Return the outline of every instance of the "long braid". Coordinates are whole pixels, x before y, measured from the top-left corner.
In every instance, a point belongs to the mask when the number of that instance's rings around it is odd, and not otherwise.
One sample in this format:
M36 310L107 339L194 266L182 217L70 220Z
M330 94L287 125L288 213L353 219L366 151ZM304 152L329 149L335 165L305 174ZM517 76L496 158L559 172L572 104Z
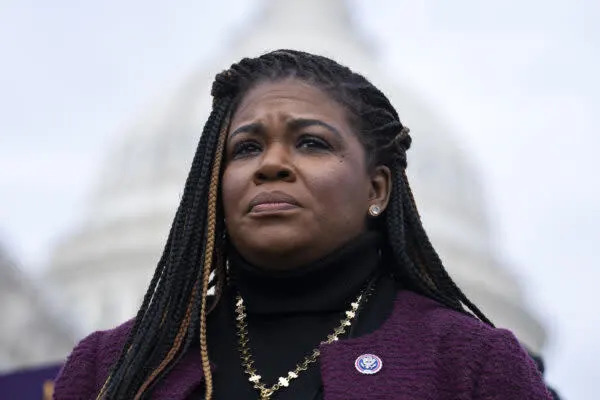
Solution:
M212 263L215 259L214 246L216 240L215 233L215 228L217 224L217 202L219 191L219 181L225 141L227 135L228 119L226 119L219 136L215 158L212 170L208 199L208 215L206 247L204 257L204 266L202 281L201 314L200 321L200 343L201 349L202 365L205 381L205 400L211 400L212 396L212 377L209 360L208 353L206 321L207 313L207 297Z
M193 340L191 333L195 331L190 323L193 319L192 313L196 300L200 297L200 320L201 354L203 354L203 369L205 376L207 388L212 388L211 374L206 349L206 303L209 279L212 268L212 264L214 257L214 248L216 232L218 184L227 125L227 118L219 124L222 128L219 135L213 163L208 195L208 209L205 233L207 236L201 253L197 247L193 247L190 259L186 264L196 265L196 255L203 254L204 262L201 276L201 296L198 296L198 286L194 285L192 296L188 301L184 319L175 339L174 344L167 355L138 391L136 399L140 398L141 394L150 386L159 374L167 372L176 364L172 362L178 353L180 358ZM193 210L198 206L201 200L200 196L195 195ZM227 111L227 102L224 102L216 107ZM187 332L187 338L183 351L179 351L186 336ZM184 282L188 280L186 275Z
M461 303L464 305L480 319L490 325L492 325L491 321L481 312L479 308L470 301L450 277L443 264L439 256L433 247L422 225L420 218L412 192L409 186L405 172L403 172L401 178L402 182L404 203L407 210L406 214L408 218L411 231L411 236L415 238L419 254L429 268L429 274L436 284L452 303L443 302L449 306L454 303L454 308Z
M144 390L160 377L181 349L181 343L188 335L190 321L193 315L201 313L195 306L194 298L200 295L200 279L188 279L193 276L199 276L204 266L202 261L198 259L198 249L204 247L206 211L201 199L206 198L208 190L206 177L213 164L215 150L222 124L231 106L226 102L216 104L206 124L187 179L183 195L170 232L166 246L126 343L108 378L97 398L133 398L137 392L142 399Z
M188 268L180 268L170 271L172 275L170 282L174 283L172 295L168 297L166 314L172 314L172 321L181 321L179 328L172 324L166 328L161 329L159 345L155 347L148 361L148 365L155 367L149 377L139 374L133 378L133 384L131 390L141 385L143 389L147 388L158 375L162 373L176 355L181 346L183 336L188 330L193 299L197 294L195 281L191 278L198 265L197 258L198 246L189 246L191 238L200 238L197 232L204 222L205 214L200 206L201 193L205 191L206 181L201 179L197 182L197 188L189 198L191 203L185 216L178 246L172 254L173 263L170 265L186 265ZM199 177L209 168L210 160L210 151L213 146L210 142L216 138L210 134L204 155L199 163ZM190 174L190 180L194 183L194 174ZM164 290L169 291L170 285L166 284ZM140 393L141 389L136 391L136 398ZM129 391L128 396L133 395Z
M209 186L208 196L209 200L205 233L206 238L201 253L204 258L202 273L195 282L202 281L202 293L200 297L201 315L200 319L201 331L201 338L204 337L204 348L206 348L206 331L202 332L202 326L206 327L206 300L208 289L209 276L212 270L212 264L214 257L214 251L216 220L216 198L218 191L218 182L224 143L224 139L226 135L227 121L226 119L220 122L222 128L219 133L216 150L214 153L214 161L212 167L212 174ZM176 337L177 350L179 348L186 332L191 333L195 331L190 324L192 307L197 299L197 285L194 286L194 294L190 300L186 310L185 319L186 324L182 326ZM159 371L168 366L173 367L174 363L169 364L171 360L175 357L176 349L172 349L168 356L154 372L155 377ZM210 368L208 362L208 358L206 358L206 364L203 363L203 367L206 378L207 385L210 385ZM199 253L198 246L193 246L192 251L193 256L191 261L191 265L197 264L195 256ZM215 107L225 111L228 110L228 102L222 102ZM191 335L188 335L185 351L193 339ZM201 197L197 195L194 202L196 206L202 201ZM204 163L208 169L207 157Z

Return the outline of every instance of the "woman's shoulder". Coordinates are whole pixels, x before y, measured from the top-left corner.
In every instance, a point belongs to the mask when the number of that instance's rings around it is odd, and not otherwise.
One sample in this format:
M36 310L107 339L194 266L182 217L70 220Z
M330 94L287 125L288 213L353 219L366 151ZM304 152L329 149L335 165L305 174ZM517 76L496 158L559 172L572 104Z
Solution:
M394 316L396 320L413 321L412 325L430 332L447 334L450 330L454 333L461 333L475 335L494 336L498 334L503 334L505 330L495 328L483 322L472 315L452 309L432 299L409 290L400 290L396 296L394 308Z
M113 348L119 352L120 352L133 326L135 319L131 319L111 329L97 331L90 335L88 338L94 335L98 336L98 343L99 349L104 350L112 350Z
M403 335L437 350L443 350L464 357L470 357L476 354L486 353L499 355L503 353L522 356L529 358L525 350L512 332L506 329L493 327L481 321L472 315L451 309L429 298L411 291L403 290L397 293L393 314L388 326L388 331L392 336L396 332L401 331Z
M81 399L82 393L91 395L98 391L102 383L107 378L110 367L119 355L133 325L134 320L130 320L112 329L93 332L78 343L67 358L55 381L55 399Z
M104 362L111 364L115 361L121 351L134 324L134 319L131 319L111 329L95 331L80 341L74 349L69 358L80 356L91 355L93 354L96 361L97 366L103 367Z
M543 382L541 374L533 360L511 331L491 326L468 314L451 309L431 299L410 291L401 291L397 294L394 310L386 334L401 338L402 349L413 352L414 359L422 359L422 366L429 360L435 360L435 364L444 370L444 374L460 373L462 378L468 375L473 383L473 391L479 395L474 398L522 398L551 399ZM503 397L492 397L498 393L502 393Z

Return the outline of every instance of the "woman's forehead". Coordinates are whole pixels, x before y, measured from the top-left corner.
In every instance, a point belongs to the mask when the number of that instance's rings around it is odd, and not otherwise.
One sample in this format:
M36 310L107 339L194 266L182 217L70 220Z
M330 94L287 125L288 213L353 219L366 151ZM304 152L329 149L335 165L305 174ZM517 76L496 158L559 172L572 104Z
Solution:
M260 83L248 91L241 100L232 118L233 124L240 121L258 118L273 113L296 115L301 114L307 114L336 119L345 118L345 109L327 93L312 84L296 79L289 78L281 81Z

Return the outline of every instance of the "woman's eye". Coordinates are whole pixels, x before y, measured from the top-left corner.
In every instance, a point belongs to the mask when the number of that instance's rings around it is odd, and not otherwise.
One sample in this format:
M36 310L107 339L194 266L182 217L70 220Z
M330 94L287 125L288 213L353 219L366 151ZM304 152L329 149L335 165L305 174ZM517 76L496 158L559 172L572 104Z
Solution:
M247 156L255 154L261 151L261 148L259 144L253 141L244 141L236 143L233 147L232 156L235 158Z
M325 140L318 137L312 136L303 136L299 138L297 146L302 149L327 150L331 150L332 147Z

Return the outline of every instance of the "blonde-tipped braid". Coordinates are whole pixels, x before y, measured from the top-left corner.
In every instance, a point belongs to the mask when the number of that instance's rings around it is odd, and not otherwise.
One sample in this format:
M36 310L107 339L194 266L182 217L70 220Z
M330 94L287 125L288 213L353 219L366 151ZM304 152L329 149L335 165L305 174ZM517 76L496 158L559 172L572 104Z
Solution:
M213 385L208 352L207 337L207 299L210 276L215 258L215 231L217 220L217 205L221 168L230 115L228 114L224 120L219 136L215 156L209 187L206 248L204 256L204 263L202 287L200 326L200 347L205 385L205 400L212 400Z
M215 234L220 172L223 156L225 139L227 135L228 123L229 118L226 118L220 131L210 180L208 197L206 249L204 255L204 266L202 277L200 328L200 346L202 365L206 388L205 400L210 400L212 396L213 386L207 347L206 329L207 299L210 275L213 269L213 262L216 258L215 249ZM134 400L139 400L147 388L151 385L153 381L171 362L179 350L190 324L192 308L198 291L197 284L194 288L187 307L185 315L172 347L167 355L139 389Z
M216 197L224 145L226 122L231 111L232 98L222 98L213 102L213 108L205 125L187 178L181 200L173 221L166 244L145 296L124 344L118 357L113 364L95 399L147 398L155 385L173 368L193 343L199 329L202 308L201 283L206 275L212 277L211 272L215 271L215 292L219 293L225 276L221 238L220 208L214 200L211 208L206 205L211 189L211 175L216 175L212 180L212 197ZM203 310L204 320L215 302ZM209 288L213 283L212 279L208 282ZM207 251L214 257L207 257ZM209 222L209 213L213 218Z

